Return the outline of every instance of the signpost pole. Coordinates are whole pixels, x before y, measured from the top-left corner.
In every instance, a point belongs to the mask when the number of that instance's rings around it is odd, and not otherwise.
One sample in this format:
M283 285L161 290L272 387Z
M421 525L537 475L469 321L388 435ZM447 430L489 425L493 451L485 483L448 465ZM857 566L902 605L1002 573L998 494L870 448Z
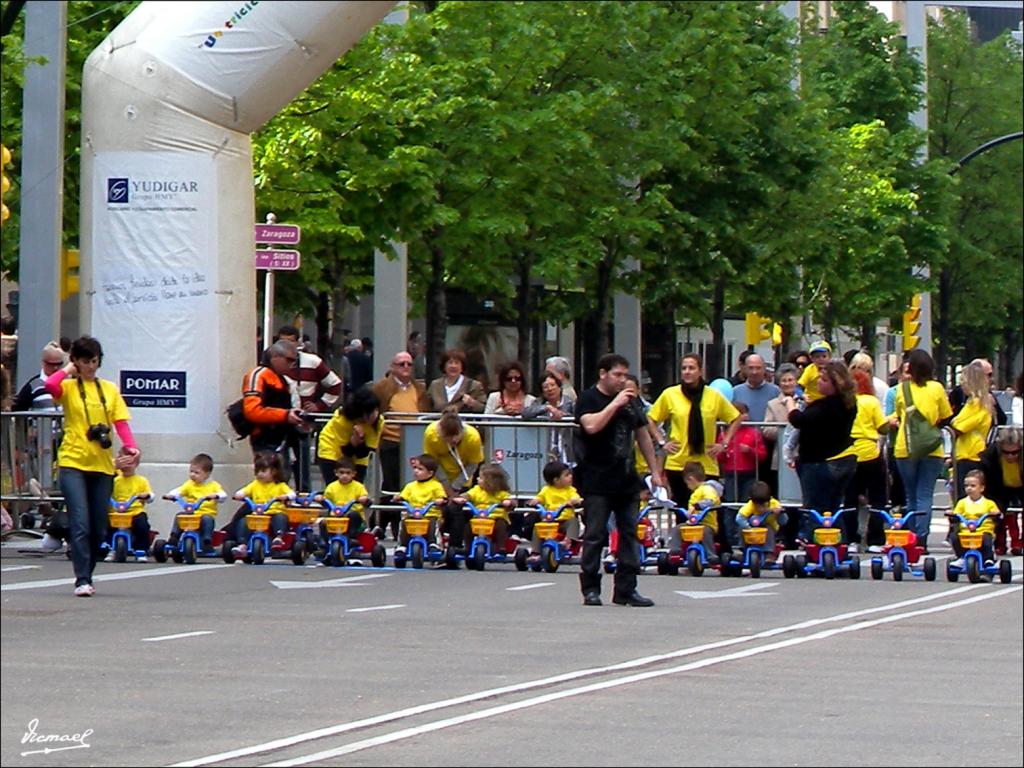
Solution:
M265 273L264 300L263 345L264 350L271 345L273 337L274 298L275 286L274 270L268 268ZM266 214L266 224L275 224L277 220L275 214L271 212Z

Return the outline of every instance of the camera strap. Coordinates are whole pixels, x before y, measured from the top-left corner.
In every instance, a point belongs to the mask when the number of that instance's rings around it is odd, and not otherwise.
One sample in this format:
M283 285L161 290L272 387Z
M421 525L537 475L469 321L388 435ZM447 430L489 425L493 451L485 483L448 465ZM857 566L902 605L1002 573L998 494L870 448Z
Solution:
M89 411L83 379L78 376L77 382L80 395L83 405L83 409L85 413L85 419L87 426L90 425ZM110 420L108 414L106 401L100 381L97 378L94 382L96 386L104 416L104 420L108 427L110 426Z

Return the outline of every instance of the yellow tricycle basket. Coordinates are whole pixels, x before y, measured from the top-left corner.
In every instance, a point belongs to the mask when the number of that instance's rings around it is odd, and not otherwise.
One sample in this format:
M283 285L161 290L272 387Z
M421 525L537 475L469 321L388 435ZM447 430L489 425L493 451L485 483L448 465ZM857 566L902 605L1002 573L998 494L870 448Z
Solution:
M767 528L748 528L741 531L743 543L746 545L762 545L766 543Z
M176 518L180 531L194 531L199 529L202 515L198 514L178 514Z
M406 519L404 522L404 526L407 533L411 536L425 536L429 528L430 520L425 518L418 518L416 519Z
M245 519L246 524L250 532L259 532L266 531L270 528L271 515L266 515L248 514ZM182 516L178 516L180 521Z
M648 526L644 523L637 523L637 536L638 540L642 541L646 538Z
M303 524L308 524L315 520L318 515L318 510L306 508L289 507L285 510L288 516L289 524L293 527Z
M557 537L558 530L559 526L558 522L538 522L534 524L534 531L536 536L540 539L553 539Z
M685 525L680 528L681 539L686 542L702 542L704 535L704 525Z
M350 519L346 516L342 517L332 517L323 519L327 533L334 535L343 535L347 533L350 523Z
M489 536L493 533L495 522L494 518L472 518L470 521L470 527L473 534L477 536Z
M967 549L980 549L982 544L983 533L975 531L976 532L965 531L958 534L959 541L962 546Z
M885 529L886 544L890 546L895 546L904 547L909 544L911 531L907 529Z
M132 515L131 513L123 512L109 512L109 526L112 528L122 529L131 527Z
M840 543L842 531L837 528L817 528L814 532L814 540L816 544L823 545L837 545Z

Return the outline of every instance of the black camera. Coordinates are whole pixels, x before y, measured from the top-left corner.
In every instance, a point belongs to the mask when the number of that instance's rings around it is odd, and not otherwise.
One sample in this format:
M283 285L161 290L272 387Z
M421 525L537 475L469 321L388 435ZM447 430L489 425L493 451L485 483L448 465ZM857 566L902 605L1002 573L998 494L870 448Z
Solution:
M112 441L110 435L111 429L109 425L105 424L94 424L89 427L87 431L87 439L98 442L101 448L108 449L112 447Z

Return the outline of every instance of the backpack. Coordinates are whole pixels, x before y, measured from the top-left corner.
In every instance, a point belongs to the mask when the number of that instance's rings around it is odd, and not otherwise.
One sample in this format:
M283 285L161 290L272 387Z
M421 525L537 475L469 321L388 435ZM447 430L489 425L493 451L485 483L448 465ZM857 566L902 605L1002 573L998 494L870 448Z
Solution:
M903 382L903 393L905 404L905 414L904 425L906 445L909 459L919 459L927 457L943 443L942 432L938 427L928 421L918 410L913 402L909 382Z
M250 436L254 425L244 416L243 403L243 399L240 398L232 403L227 407L225 412L239 439L245 439Z

